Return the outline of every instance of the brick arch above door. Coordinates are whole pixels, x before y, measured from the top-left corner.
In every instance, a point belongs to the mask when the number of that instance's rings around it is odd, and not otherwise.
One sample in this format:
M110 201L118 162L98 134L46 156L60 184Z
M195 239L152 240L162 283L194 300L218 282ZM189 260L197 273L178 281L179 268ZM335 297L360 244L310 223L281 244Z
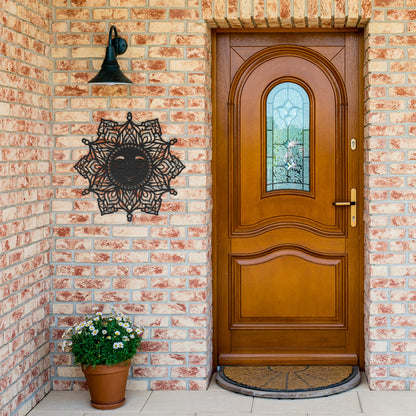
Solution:
M296 28L345 28L364 27L371 18L372 0L312 0L308 1L302 0L202 0L203 17L212 28L283 28L287 29Z

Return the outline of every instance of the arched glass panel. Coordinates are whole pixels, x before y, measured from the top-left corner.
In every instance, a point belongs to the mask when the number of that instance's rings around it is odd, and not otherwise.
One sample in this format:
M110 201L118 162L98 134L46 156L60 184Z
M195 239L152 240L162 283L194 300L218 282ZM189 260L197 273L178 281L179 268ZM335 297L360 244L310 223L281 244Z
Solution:
M276 85L268 94L266 103L267 153L267 178L266 191L281 190L297 190L310 191L310 154L309 143L310 107L310 101L307 92L298 84L291 82L286 82Z

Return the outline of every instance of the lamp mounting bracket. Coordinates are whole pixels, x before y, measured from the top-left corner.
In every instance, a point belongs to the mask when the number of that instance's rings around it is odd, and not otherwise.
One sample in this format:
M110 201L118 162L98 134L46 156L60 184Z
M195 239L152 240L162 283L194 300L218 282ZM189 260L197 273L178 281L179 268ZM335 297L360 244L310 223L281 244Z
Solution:
M116 55L120 55L125 53L127 49L127 43L125 39L118 36L116 27L113 24L110 29L109 36L109 40L108 44L113 47ZM113 34L114 32L114 36L113 38Z

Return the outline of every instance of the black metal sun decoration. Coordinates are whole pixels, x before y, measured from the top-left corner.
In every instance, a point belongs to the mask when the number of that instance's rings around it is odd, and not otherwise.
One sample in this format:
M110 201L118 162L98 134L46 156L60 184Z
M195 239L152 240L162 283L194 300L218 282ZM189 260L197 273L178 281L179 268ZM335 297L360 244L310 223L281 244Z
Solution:
M178 176L185 167L180 160L170 153L170 147L178 141L174 138L168 142L161 139L161 130L158 119L137 123L132 122L132 115L129 111L127 115L127 122L122 124L109 120L102 119L99 126L97 139L92 142L83 138L83 143L89 146L89 153L76 163L75 168L81 175L89 181L89 187L81 193L85 195L91 192L96 194L101 215L109 214L121 210L127 211L127 221L132 221L132 213L136 210L140 210L146 213L158 215L162 199L162 195L167 192L176 195L176 191L170 187L170 180Z

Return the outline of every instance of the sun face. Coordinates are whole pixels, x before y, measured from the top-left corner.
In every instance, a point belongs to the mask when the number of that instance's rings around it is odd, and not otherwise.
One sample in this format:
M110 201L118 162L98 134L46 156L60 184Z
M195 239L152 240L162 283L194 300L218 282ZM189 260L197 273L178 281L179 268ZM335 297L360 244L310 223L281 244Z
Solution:
M84 139L83 143L89 145L89 153L78 161L74 168L89 181L89 187L83 191L84 195L92 192L96 194L101 214L108 214L121 210L127 211L127 220L132 221L132 214L136 209L147 213L157 215L159 211L163 194L167 192L175 195L176 191L170 187L170 181L178 175L185 167L175 156L170 153L170 147L176 143L176 138L166 143L161 137L161 129L157 119L139 123L132 123L132 115L129 111L127 118L127 122L123 124L102 119L98 129L98 138L92 142Z
M107 163L107 168L111 181L122 189L129 190L142 186L149 178L152 173L152 162L150 154L146 150L135 145L127 144L129 145L123 145L112 152Z

